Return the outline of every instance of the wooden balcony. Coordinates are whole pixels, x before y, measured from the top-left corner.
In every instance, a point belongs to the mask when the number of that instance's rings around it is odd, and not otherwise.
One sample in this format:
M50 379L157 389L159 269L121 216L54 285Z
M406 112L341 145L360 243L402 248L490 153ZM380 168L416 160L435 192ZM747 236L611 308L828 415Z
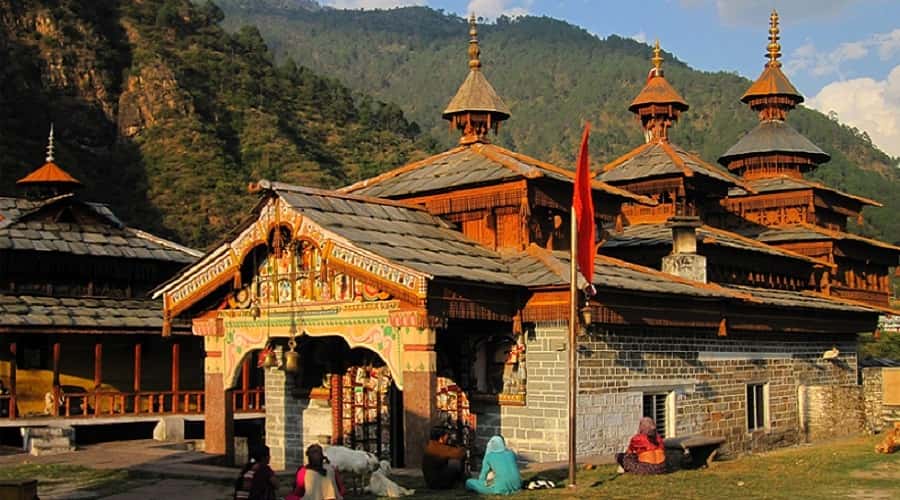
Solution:
M862 302L882 307L890 307L890 294L886 290L885 292L866 289L854 288L831 285L831 293L833 296Z

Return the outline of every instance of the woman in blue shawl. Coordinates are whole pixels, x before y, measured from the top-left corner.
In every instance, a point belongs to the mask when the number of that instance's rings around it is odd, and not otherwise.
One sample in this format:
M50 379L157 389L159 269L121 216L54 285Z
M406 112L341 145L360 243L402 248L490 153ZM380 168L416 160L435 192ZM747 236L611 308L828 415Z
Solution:
M519 491L521 487L521 478L514 453L506 447L505 442L502 436L496 435L491 438L487 444L486 451L482 464L482 470L478 479L470 479L466 481L466 488L481 494L506 495ZM487 478L489 471L494 471L493 481L488 485Z

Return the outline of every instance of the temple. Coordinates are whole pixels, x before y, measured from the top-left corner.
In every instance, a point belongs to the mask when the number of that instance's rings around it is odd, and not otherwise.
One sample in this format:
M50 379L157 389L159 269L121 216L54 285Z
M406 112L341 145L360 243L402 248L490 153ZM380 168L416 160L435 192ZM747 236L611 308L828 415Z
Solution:
M191 335L189 322L173 322L166 338L159 336L164 323L158 302L149 299L148 291L200 256L199 252L123 224L106 205L84 201L75 191L83 184L56 163L54 136L51 128L45 164L18 181L23 197L0 197L0 333L5 344L0 356L0 375L5 389L0 396L0 430L22 431L28 451L47 454L59 445L28 438L30 429L54 425L68 428L123 422L155 423L164 417L179 416L183 432L183 416L203 420L202 340ZM75 444L67 441L63 450Z
M447 425L473 453L491 435L501 433L524 460L555 461L565 458L567 437L567 350L579 350L577 425L579 456L618 452L643 414L655 418L663 436L706 435L725 438L724 453L733 454L794 444L828 431L854 432L856 414L836 412L808 402L857 397L857 332L872 331L883 306L846 298L823 286L842 262L731 230L725 208L734 195L759 196L766 190L737 166L731 173L669 142L668 130L689 106L664 76L658 45L645 88L630 106L645 131L646 144L598 170L592 185L600 236L594 279L595 295L580 298L578 345L569 345L569 210L572 200L572 171L492 144L492 133L513 114L487 80L473 17L469 24L468 75L442 115L461 136L457 147L333 192L261 179L250 188L260 198L250 217L218 245L153 292L163 301L164 329L187 319L204 343L206 451L230 456L234 451L232 393L240 388L241 365L253 357L264 364L266 435L274 468L289 469L301 464L304 446L317 441L365 449L398 465L417 466L431 425ZM781 111L791 101L780 94L771 100Z

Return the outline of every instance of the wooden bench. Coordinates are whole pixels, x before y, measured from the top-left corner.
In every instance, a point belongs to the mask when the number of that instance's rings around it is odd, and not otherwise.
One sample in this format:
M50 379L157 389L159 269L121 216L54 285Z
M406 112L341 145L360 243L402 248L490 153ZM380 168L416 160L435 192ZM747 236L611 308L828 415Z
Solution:
M693 469L710 466L716 455L719 447L725 442L725 438L699 435L685 436L665 439L667 469L672 470L687 468Z

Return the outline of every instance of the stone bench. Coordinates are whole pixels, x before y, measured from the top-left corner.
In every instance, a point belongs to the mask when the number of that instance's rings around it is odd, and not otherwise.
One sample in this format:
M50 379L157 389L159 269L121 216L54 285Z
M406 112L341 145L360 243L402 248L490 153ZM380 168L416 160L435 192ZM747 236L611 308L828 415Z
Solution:
M710 466L716 455L720 446L725 442L725 438L699 435L685 436L665 439L666 457L666 462L668 470L693 469Z

